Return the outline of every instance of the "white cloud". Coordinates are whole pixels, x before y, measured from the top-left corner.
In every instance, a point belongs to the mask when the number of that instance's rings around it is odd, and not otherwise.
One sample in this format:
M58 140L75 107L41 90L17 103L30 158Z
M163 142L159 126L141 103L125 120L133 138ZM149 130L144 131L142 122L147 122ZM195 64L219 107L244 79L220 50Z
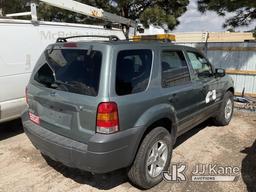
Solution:
M227 30L222 27L224 23L226 18L232 16L232 14L228 14L227 17L223 17L219 16L214 12L210 11L208 11L204 14L200 13L197 9L197 0L190 0L190 4L188 5L187 12L179 18L180 24L175 30L177 32L188 32L215 31L225 31ZM255 25L255 21L251 26L238 28L235 30L242 30L240 31L248 30L252 29Z

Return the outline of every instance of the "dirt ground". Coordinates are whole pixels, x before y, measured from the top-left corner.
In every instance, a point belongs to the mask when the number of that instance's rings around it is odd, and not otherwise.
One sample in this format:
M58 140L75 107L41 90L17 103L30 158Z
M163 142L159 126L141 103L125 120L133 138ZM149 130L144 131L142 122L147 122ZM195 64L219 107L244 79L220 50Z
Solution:
M172 162L185 164L188 166L188 170L192 170L196 164L215 164L223 166L240 166L240 172L238 181L234 182L191 182L191 180L182 182L168 182L164 181L150 191L227 191L238 192L245 191L256 192L256 113L240 112L236 111L233 119L230 125L225 127L213 127L209 121L195 128L179 138L175 147L173 154ZM59 192L69 191L86 192L102 190L108 190L120 192L125 191L133 192L139 190L131 185L127 180L124 170L120 170L104 175L93 175L89 173L66 167L56 162L49 160L45 160L39 152L32 145L26 136L23 132L19 119L8 123L0 124L0 192L14 191L21 192L27 192L34 191L39 192L50 191ZM187 179L191 176L191 172L187 171Z

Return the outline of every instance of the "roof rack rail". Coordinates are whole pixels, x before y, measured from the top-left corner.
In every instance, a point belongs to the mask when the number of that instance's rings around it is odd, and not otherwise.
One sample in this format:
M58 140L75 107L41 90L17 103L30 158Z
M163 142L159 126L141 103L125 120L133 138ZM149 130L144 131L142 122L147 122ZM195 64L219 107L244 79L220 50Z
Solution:
M58 43L59 42L67 42L67 39L77 38L90 37L105 38L110 40L108 41L116 41L120 40L119 37L118 37L114 35L107 36L101 35L77 35L79 36L75 36L61 37L57 38L56 42Z

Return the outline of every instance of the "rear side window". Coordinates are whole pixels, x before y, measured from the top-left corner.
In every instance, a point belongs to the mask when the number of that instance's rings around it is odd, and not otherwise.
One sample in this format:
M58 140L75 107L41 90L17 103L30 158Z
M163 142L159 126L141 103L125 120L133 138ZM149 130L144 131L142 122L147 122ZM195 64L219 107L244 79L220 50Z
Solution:
M182 52L180 51L169 51L165 50L167 51L163 51L161 55L162 75L162 87L166 88L169 87L177 85L183 84L190 81L190 76L188 67L184 56Z
M67 49L56 49L52 50L46 50L43 54L39 60L39 64L43 66L35 73L34 80L43 85L47 87L63 91L92 96L96 96L98 94L100 74L101 68L102 56L101 52L93 50L87 51L89 50Z
M119 95L127 95L136 93L144 91L146 89L149 82L150 74L152 63L152 51L150 50L143 50L139 49L141 50L129 50L121 51L119 52L117 57L116 74L116 93Z

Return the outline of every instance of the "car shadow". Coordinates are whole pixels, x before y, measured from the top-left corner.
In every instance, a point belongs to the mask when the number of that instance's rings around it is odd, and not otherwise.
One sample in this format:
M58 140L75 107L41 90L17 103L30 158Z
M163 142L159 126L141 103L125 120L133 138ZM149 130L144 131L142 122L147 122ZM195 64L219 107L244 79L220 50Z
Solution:
M246 154L246 156L242 161L241 172L242 178L247 187L247 191L250 192L256 192L256 139L250 148L249 146L240 152Z
M120 185L128 181L128 178L126 173L127 169L122 169L114 171L109 173L103 174L92 174L92 173L77 169L68 167L64 165L59 162L57 162L42 154L48 165L64 176L71 179L76 182L80 184L86 184L101 190L108 190ZM201 130L207 127L212 125L212 120L208 120L192 129L178 138L175 147L179 146L180 145L188 139L197 133Z
M15 136L24 132L23 129L23 128L22 124L21 119L16 119L8 122L2 123L0 123L0 141L3 140L7 139L11 137Z
M190 138L202 130L208 127L213 126L213 122L212 119L209 119L207 120L195 127L178 137L174 146L174 149L183 143L188 139Z
M93 174L89 172L73 168L68 167L59 162L57 162L42 154L48 165L64 176L71 179L76 182L80 184L84 184L89 185L96 188L100 190L108 190L120 185L128 181L128 179L126 175L126 169L122 169L114 171L109 173L103 174Z

